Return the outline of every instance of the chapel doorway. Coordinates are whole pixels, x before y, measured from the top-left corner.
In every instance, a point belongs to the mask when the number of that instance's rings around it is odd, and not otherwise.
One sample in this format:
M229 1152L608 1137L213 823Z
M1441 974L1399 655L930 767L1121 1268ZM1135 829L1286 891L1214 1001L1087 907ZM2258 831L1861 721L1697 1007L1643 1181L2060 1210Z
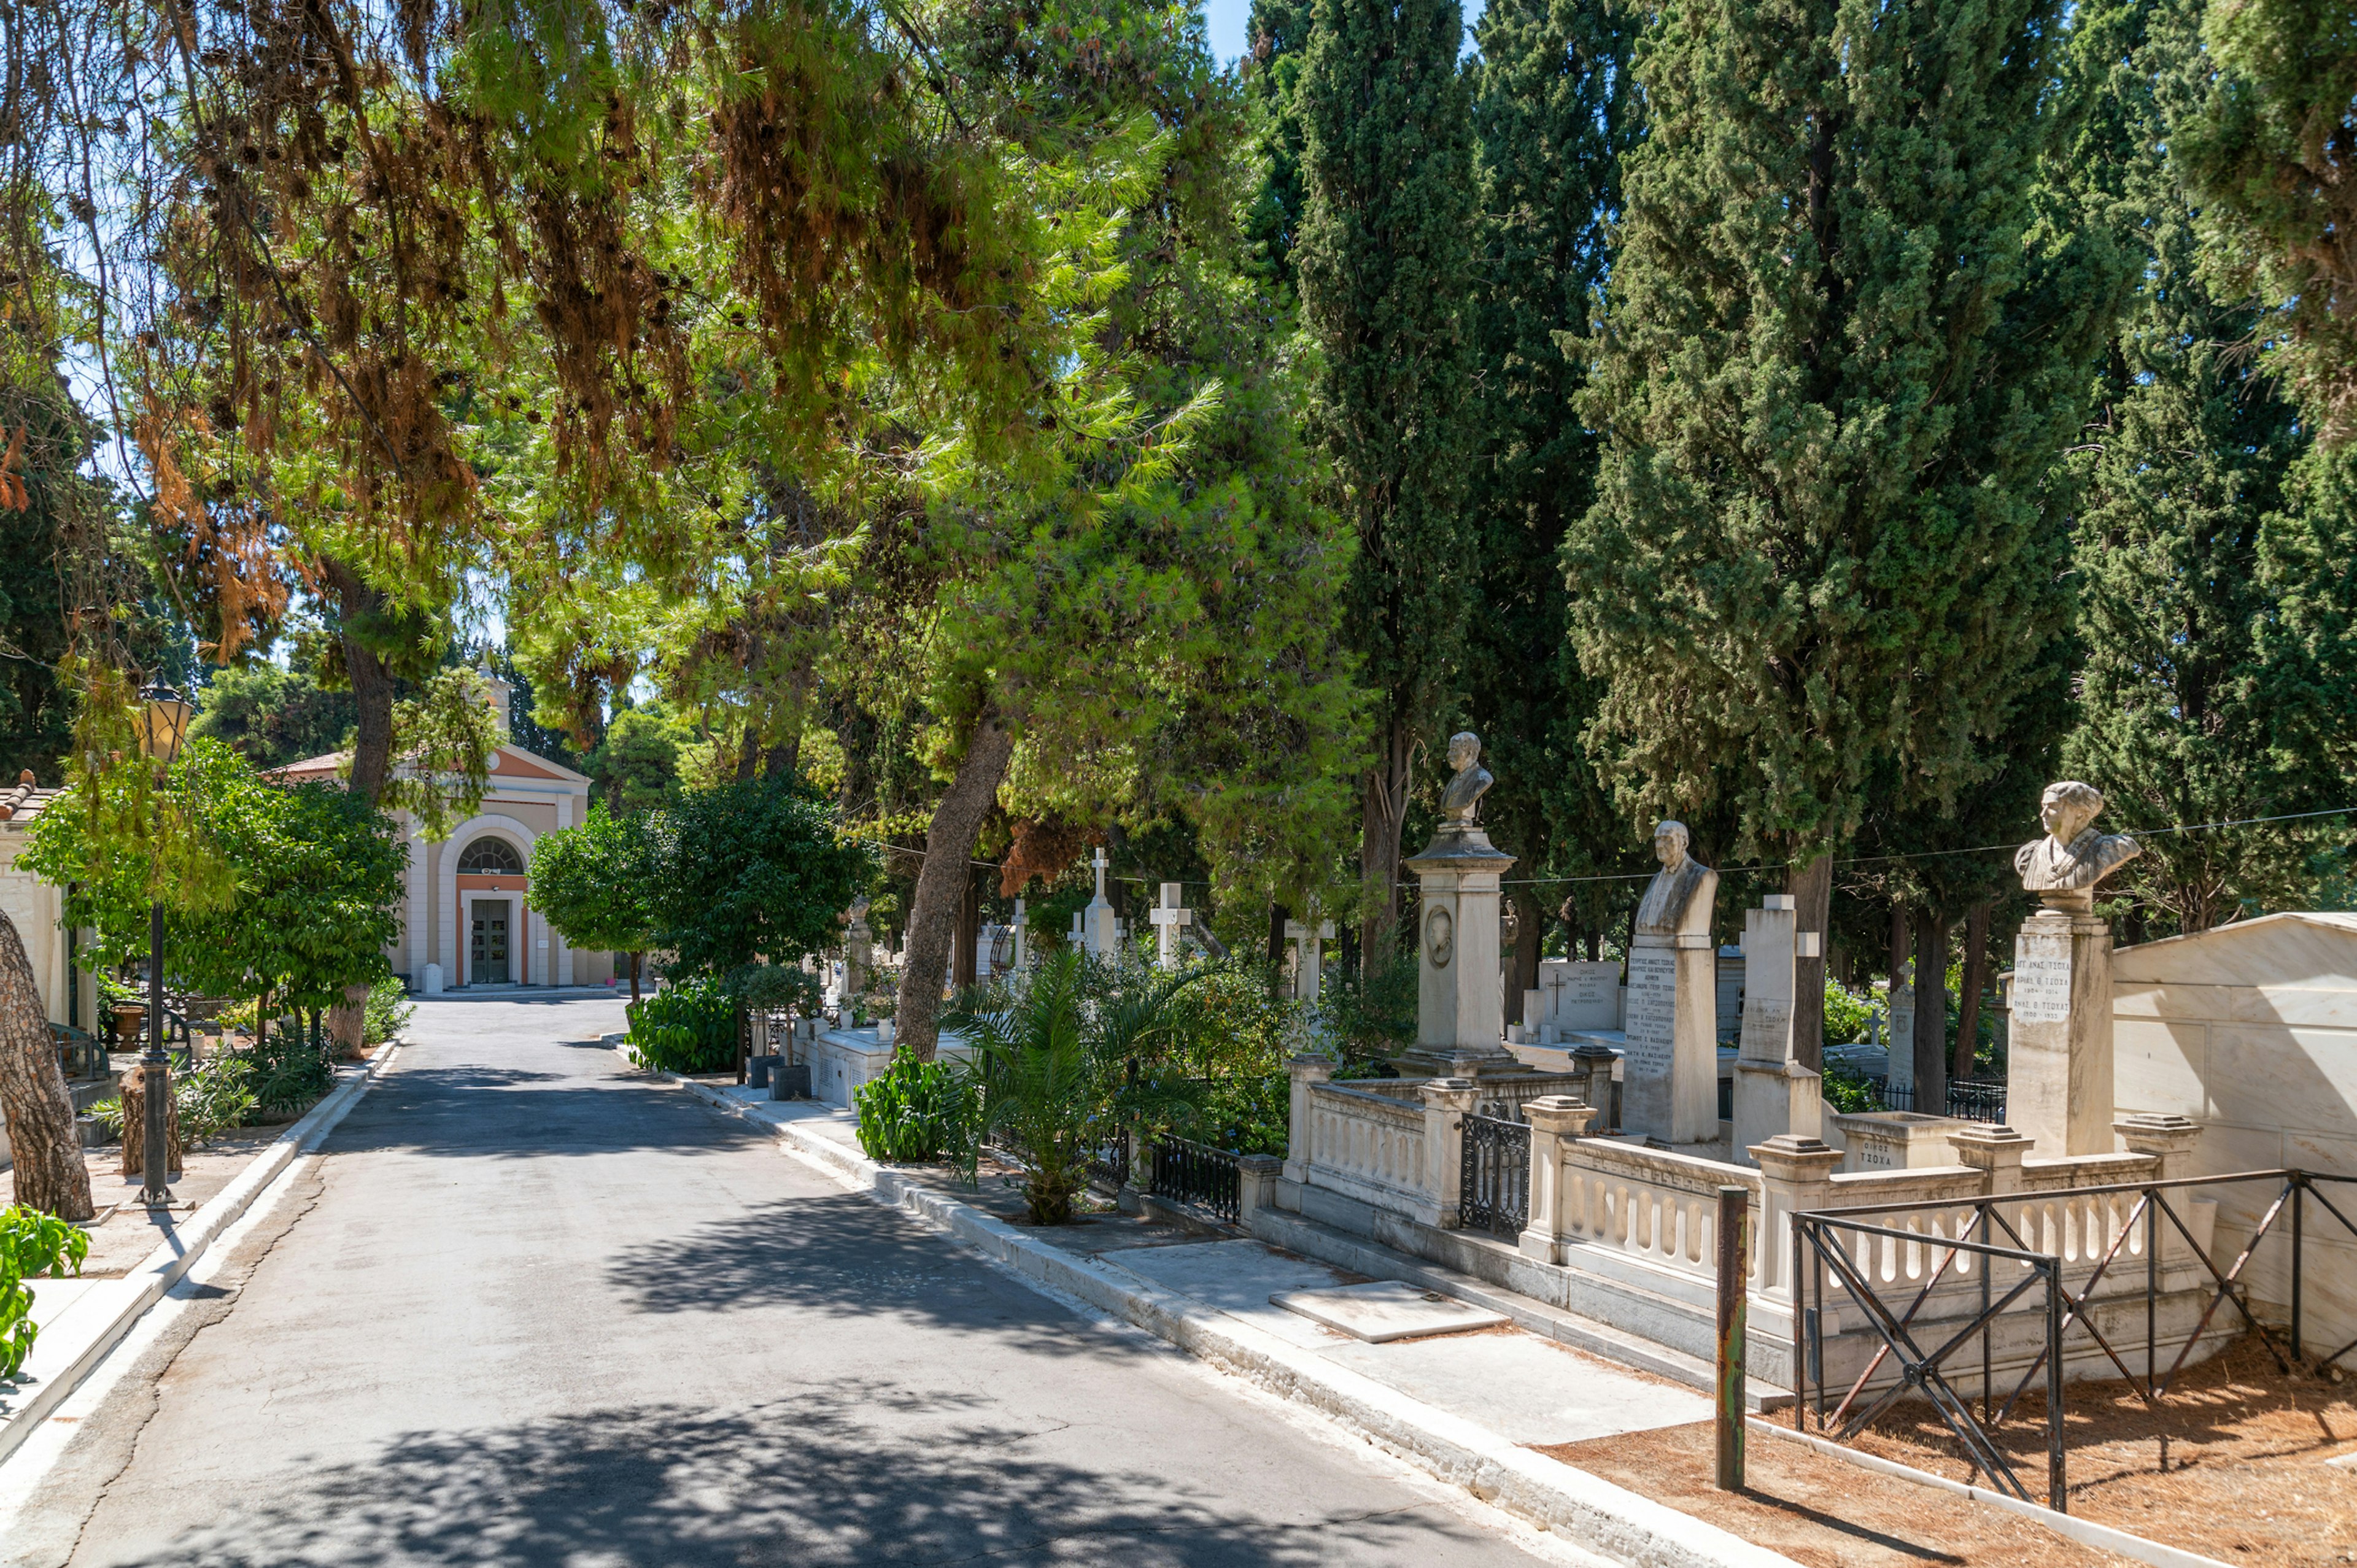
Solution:
M511 903L507 900L476 899L472 906L473 916L468 982L475 984L503 984L511 983L509 939Z

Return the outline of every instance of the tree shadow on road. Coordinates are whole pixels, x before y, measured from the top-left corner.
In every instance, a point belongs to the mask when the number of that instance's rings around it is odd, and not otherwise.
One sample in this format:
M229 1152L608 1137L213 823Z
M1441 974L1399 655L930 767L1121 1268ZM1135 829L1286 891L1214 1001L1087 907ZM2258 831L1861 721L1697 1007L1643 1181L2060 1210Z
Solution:
M780 1307L866 1317L888 1314L909 1322L1017 1337L1028 1347L1063 1355L1084 1348L1071 1313L947 1239L861 1196L834 1193L768 1203L619 1252L607 1262L608 1283L636 1311L656 1316L700 1312L738 1312Z
M1501 1549L1441 1510L1399 1508L1396 1490L1368 1488L1366 1509L1322 1517L1282 1499L1259 1515L1224 1500L1230 1476L1157 1452L1152 1435L1108 1426L1091 1449L1108 1462L1074 1463L1074 1438L1054 1422L1031 1431L976 1415L963 1399L836 1385L791 1399L722 1411L668 1406L614 1409L479 1432L408 1434L366 1462L328 1466L288 1477L264 1507L181 1531L166 1549L143 1556L98 1556L106 1563L222 1568L331 1563L384 1568L414 1564L834 1564L989 1563L1116 1563L1146 1568L1492 1561Z
M758 1130L732 1118L719 1117L683 1093L655 1090L642 1079L582 1077L480 1063L407 1068L390 1075L360 1101L330 1137L328 1146L338 1154L384 1151L454 1156L527 1159L545 1155L593 1155L658 1148L683 1156L738 1152L770 1143Z

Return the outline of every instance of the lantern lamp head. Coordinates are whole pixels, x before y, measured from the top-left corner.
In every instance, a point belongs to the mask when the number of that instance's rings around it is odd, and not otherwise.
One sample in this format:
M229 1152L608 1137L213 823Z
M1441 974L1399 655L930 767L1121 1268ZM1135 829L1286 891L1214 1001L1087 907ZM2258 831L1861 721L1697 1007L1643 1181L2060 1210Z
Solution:
M143 750L151 759L168 767L175 759L184 739L192 709L171 686L159 682L144 687L139 694L142 703Z

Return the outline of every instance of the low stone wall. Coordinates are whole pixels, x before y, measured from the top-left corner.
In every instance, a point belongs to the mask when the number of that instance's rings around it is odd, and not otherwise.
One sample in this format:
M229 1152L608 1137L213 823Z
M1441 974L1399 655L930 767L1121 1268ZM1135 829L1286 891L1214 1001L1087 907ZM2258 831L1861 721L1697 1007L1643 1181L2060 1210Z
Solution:
M820 1031L814 1038L787 1046L791 1060L807 1061L812 1068L812 1094L815 1100L849 1109L857 1088L887 1071L898 1045L882 1037L875 1026L855 1029L837 1028ZM953 1032L942 1032L936 1050L939 1058L963 1060L970 1053L965 1042Z

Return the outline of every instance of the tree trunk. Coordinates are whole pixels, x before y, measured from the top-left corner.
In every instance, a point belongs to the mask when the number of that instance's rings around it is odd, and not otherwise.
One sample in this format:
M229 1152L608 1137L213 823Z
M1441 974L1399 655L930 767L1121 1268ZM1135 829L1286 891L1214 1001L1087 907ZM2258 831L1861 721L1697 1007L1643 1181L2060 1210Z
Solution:
M628 954L631 1004L635 1004L640 1001L640 982L642 952L633 951Z
M365 646L350 628L363 617L383 613L384 596L347 564L332 557L322 558L323 576L337 597L347 673L355 700L356 725L350 787L372 804L379 802L393 765L393 682L383 660Z
M327 1017L328 1032L335 1042L339 1057L343 1059L357 1059L364 1045L365 1006L371 987L364 983L353 983L343 988L344 1002L328 1010Z
M1973 1077L1983 991L1987 980L1987 949L1991 903L1985 899L1971 906L1966 916L1956 1044L1951 1058L1950 1079L1951 1082Z
M974 866L966 865L956 915L951 970L952 986L960 990L976 984L979 978L978 948L980 923L980 909Z
M1824 983L1824 948L1829 925L1832 858L1829 850L1794 844L1785 890L1795 898L1796 931L1819 933L1817 956L1795 958L1792 1032L1795 1058L1803 1068L1821 1071L1823 1063Z
M896 1004L896 1038L920 1060L932 1060L938 1037L937 1020L961 890L969 880L970 864L981 827L1010 760L1015 738L999 722L996 710L986 707L971 735L951 786L939 803L930 827L906 933L907 949Z
M1391 960L1397 948L1398 883L1404 819L1412 774L1414 740L1407 725L1394 721L1382 740L1384 755L1367 772L1363 787L1361 860L1364 919L1362 963L1368 975Z
M1890 994L1894 995L1899 986L1908 983L1907 969L1910 949L1910 939L1906 908L1895 897L1890 907L1888 960L1888 983Z
M1508 895L1518 916L1504 1001L1506 1023L1520 1024L1530 1022L1522 1015L1526 993L1536 987L1542 945L1544 915L1534 886L1512 888Z
M90 1179L76 1133L73 1109L58 1053L40 1004L36 980L16 927L5 910L0 910L0 1111L13 1151L15 1201L71 1221L91 1219L94 1209Z
M1268 983L1272 998L1281 999L1286 993L1283 972L1286 943L1283 927L1290 917L1286 906L1273 902L1270 906L1265 954L1269 976Z
M120 1095L124 1115L124 1133L122 1140L120 1176L145 1177L145 1137L141 1134L145 1123L145 1069L142 1065L127 1071L121 1081ZM176 1101L167 1108L167 1179L184 1175L185 1151Z
M1919 908L1914 915L1915 982L1913 1052L1917 1112L1935 1115L1945 1114L1948 1056L1946 1036L1947 1000L1945 975L1949 930L1948 918L1929 908Z

